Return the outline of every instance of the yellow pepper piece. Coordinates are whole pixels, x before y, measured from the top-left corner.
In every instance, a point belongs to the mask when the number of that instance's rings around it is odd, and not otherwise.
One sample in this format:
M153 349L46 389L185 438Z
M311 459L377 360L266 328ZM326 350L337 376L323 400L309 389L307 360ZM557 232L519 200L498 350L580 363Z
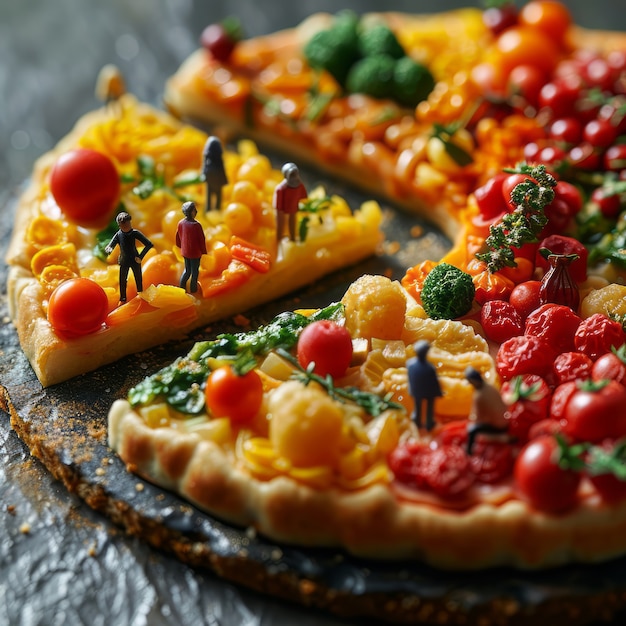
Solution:
M66 243L64 244L49 246L37 252L33 257L31 261L31 270L34 276L39 278L46 267L52 265L61 265L67 267L77 274L79 273L76 257L76 249L73 243Z

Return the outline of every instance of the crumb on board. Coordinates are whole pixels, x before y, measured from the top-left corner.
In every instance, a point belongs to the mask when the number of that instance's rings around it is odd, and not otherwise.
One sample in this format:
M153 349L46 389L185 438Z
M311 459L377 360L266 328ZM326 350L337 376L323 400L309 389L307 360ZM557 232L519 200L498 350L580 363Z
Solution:
M144 490L145 486L143 483L136 483L135 488L135 489L137 492L141 492Z
M233 319L234 324L239 327L244 328L249 327L250 323L250 319L245 316L241 314L237 314Z
M29 523L26 522L21 524L19 528L19 532L26 535L30 533L31 531L31 527Z
M411 237L416 238L417 238L421 237L424 233L424 228L419 225L415 225L411 227L410 232Z

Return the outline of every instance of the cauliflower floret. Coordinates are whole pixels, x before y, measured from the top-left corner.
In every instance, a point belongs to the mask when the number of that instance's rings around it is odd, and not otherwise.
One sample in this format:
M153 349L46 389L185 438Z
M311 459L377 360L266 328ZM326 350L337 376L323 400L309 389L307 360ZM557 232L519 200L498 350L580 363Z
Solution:
M345 307L346 325L352 337L374 338L389 340L401 339L403 333L407 306L407 301L405 293L399 283L381 275L365 275L360 278L349 287L342 300Z

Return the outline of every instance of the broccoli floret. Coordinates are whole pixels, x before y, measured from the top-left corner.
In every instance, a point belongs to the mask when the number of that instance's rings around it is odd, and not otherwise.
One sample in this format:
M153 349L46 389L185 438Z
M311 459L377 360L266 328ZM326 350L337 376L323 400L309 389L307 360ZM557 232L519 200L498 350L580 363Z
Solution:
M455 319L465 314L471 309L475 294L475 288L471 276L453 265L446 263L440 263L429 272L424 281L421 293L422 306L429 317L433 319Z
M360 57L358 42L358 17L352 13L347 11L336 15L330 28L316 32L305 45L303 52L308 63L313 69L325 70L333 76L340 86L344 87L348 73L351 67Z
M395 59L400 59L406 54L393 31L387 26L383 24L376 24L362 31L359 36L359 48L361 53L364 57L381 55L387 55Z
M434 78L428 68L408 57L404 57L396 61L394 71L393 92L392 96L399 103L406 106L414 107L422 101L426 99L432 90L435 84Z
M378 55L364 58L355 63L350 70L346 82L346 88L349 93L360 93L369 95L375 98L385 98L391 97L394 80L395 59L387 55Z

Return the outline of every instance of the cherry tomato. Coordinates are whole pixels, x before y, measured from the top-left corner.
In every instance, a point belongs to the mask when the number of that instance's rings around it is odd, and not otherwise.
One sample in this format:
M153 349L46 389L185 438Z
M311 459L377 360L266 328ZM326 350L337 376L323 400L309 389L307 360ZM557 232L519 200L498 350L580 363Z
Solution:
M578 490L581 479L580 474L568 469L562 469L558 464L558 444L555 438L549 435L544 435L530 441L521 451L516 460L514 468L514 479L521 495L537 510L552 513L557 513L565 511L574 507L577 501Z
M578 99L582 89L582 79L576 76L567 76L554 79L547 83L541 88L538 99L539 107L550 112L554 118L561 118L576 115L575 104Z
M503 399L508 406L506 417L509 425L509 434L521 442L525 442L528 438L529 431L532 425L547 418L549 406L551 399L551 391L545 379L536 375L517 376L510 380L504 382L501 388L501 394Z
M579 441L596 443L608 438L618 438L626 436L626 387L615 381L605 381L593 381L579 382L576 389L570 396L566 404L562 426L563 432L569 436Z
M495 218L509 210L508 204L504 199L502 192L502 185L504 181L509 176L505 173L499 173L492 177L483 185L474 191L475 198L482 217L488 220Z
M524 63L513 68L510 73L508 79L508 89L510 94L520 96L524 99L527 104L537 107L540 90L546 82L546 73L536 66Z
M538 252L543 248L547 248L551 253L564 255L575 254L579 257L568 265L568 270L571 277L576 283L583 283L587 278L587 272L588 250L584 245L574 238L558 234L553 234L541 240L535 258L535 266L547 272L550 266L548 260Z
M613 347L618 348L624 344L626 340L626 336L620 323L610 319L605 315L601 313L597 313L583 320L576 331L574 338L575 348L595 360L605 353L610 352Z
M487 302L481 307L480 318L481 325L488 339L498 343L501 343L515 336L523 334L523 322L514 306L508 302L503 300L492 300Z
M595 450L591 449L587 457L587 461L590 466L588 472L589 479L603 500L610 503L616 503L626 498L626 480L621 479L612 472L602 472L601 468L594 468L594 452L597 451L608 455L615 454L616 445L620 445L621 442L610 439L606 439L597 446ZM624 460L623 457L618 453L617 457L623 464Z
M590 198L592 203L596 205L603 216L609 219L615 219L621 212L621 199L619 194L607 192L603 187L597 187L592 192Z
M502 184L502 192L505 200L509 207L509 211L513 211L516 207L515 203L511 201L511 194L514 188L519 184L532 179L528 175L517 173L509 174Z
M557 356L554 362L553 368L555 376L555 380L558 385L569 381L583 380L590 377L594 363L588 356L580 352L564 352Z
M542 305L528 316L525 323L525 334L539 337L547 343L558 353L575 350L574 336L581 322L581 318L565 305L549 303Z
M502 380L508 380L518 375L529 374L535 374L544 377L550 374L555 354L553 347L544 340L539 337L531 335L521 335L512 338L501 344L496 355L496 364L497 370Z
M499 60L505 72L509 73L515 67L524 64L532 65L547 73L552 71L558 62L558 49L550 36L541 31L524 25L511 27L500 34L496 41L496 49L499 56Z
M600 166L600 155L591 145L583 141L581 144L572 148L568 154L568 161L572 166L585 171L596 171Z
M314 372L321 376L331 375L334 379L344 375L351 362L353 349L350 333L345 327L328 320L320 320L310 324L303 329L298 340L297 349L298 360L305 369L314 362Z
M617 136L617 130L613 124L608 120L598 119L593 119L587 123L583 129L583 139L595 148L607 148L613 144Z
M619 350L617 354L613 352L609 352L600 356L592 365L591 374L591 378L596 381L603 380L615 380L621 384L626 384L626 362L618 355L623 354L623 350Z
M549 125L549 135L552 140L568 144L578 144L582 137L582 123L576 117L570 116L572 117L557 118Z
M47 318L52 327L57 331L68 336L77 336L92 333L100 329L106 318L109 308L109 302L105 291L98 283L86 278L73 278L60 283L51 295L48 303Z
M572 22L572 17L570 12L563 2L555 0L532 0L524 5L520 11L519 16L520 23L532 28L536 28L543 32L557 42L562 42L566 33Z
M579 213L583 205L583 198L580 189L571 183L563 180L558 180L554 189L555 197L564 201L569 206L569 213L572 217Z
M626 144L616 144L609 147L605 152L603 161L605 170L618 171L626 169Z
M205 391L205 401L208 409L214 417L228 417L235 425L244 425L250 422L256 415L261 405L263 397L263 385L260 377L256 370L251 370L243 375L237 374L231 365L227 365L216 369L210 374L206 382Z
M555 421L560 423L565 417L566 406L570 399L577 389L577 385L576 381L569 381L560 384L554 389L551 400L549 411L550 417Z
M396 446L388 456L388 464L396 480L411 487L420 488L429 488L425 478L427 471L422 469L422 465L427 465L429 461L431 449L426 443L412 441Z
M219 62L224 63L229 59L236 45L238 39L237 35L229 31L225 24L221 23L216 23L208 26L202 31L200 38L201 45Z
M484 10L482 16L484 25L493 33L497 35L506 29L516 24L518 16L518 12L517 8L513 2L507 2L497 6L489 7Z
M117 169L109 157L92 149L81 148L72 150L60 156L51 170L50 185L51 192L58 206L69 221L87 227L95 227L108 223L118 203L121 187Z
M540 295L541 281L533 280L523 282L515 286L511 292L509 302L514 306L522 320L525 321L529 314L531 313L541 305Z

